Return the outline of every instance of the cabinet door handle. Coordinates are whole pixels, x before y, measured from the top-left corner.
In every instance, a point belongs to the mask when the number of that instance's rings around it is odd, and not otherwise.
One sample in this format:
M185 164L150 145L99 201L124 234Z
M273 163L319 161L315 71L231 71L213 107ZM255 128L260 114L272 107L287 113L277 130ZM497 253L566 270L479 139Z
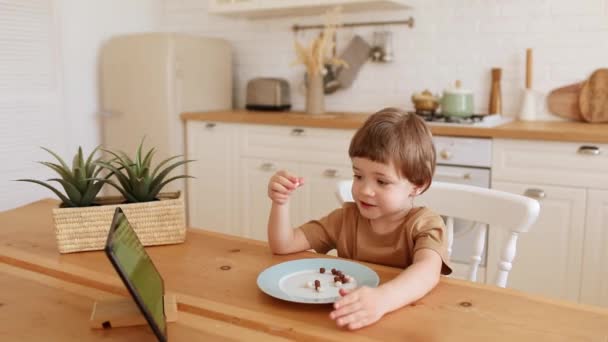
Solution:
M334 169L326 169L323 173L324 176L330 178L335 178L339 176L339 174L338 170Z
M265 162L267 163L263 163L260 165L260 169L264 171L272 171L276 169L276 165L275 164L270 162Z
M205 128L210 129L214 129L212 128L216 127L216 123L209 122L205 124Z
M460 179L469 180L473 179L471 173L465 173L447 172L437 172L434 176L441 178L445 178Z
M448 160L452 158L453 154L453 153L448 150L444 149L445 150L441 150L439 154L442 159Z
M582 145L584 146L580 146L577 152L580 154L589 155L599 155L601 152L600 148L596 146Z
M293 130L292 128L291 135L294 136L300 136L304 134L305 130L301 128L294 128Z
M531 189L526 189L524 193L525 196L536 199L543 199L546 197L546 193L542 189L530 188Z

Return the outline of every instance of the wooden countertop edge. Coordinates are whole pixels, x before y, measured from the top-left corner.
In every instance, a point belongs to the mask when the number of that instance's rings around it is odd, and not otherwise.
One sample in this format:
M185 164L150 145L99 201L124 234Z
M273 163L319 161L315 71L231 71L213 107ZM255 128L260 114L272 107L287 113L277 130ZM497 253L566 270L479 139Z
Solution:
M432 133L438 136L451 136L481 138L493 138L573 142L608 143L608 124L592 124L581 122L559 121L538 121L530 122L515 121L498 126L489 128L480 127L430 125ZM321 115L313 115L297 112L252 112L244 110L228 110L226 111L198 112L186 112L181 114L181 118L184 122L191 121L211 121L231 123L258 124L282 126L295 126L317 128L342 129L358 129L371 113L336 113L332 112Z

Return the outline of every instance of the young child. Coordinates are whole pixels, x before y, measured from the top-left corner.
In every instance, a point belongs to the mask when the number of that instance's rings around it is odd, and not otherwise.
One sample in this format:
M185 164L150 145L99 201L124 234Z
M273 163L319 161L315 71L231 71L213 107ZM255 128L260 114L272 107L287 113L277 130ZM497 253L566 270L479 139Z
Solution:
M450 274L451 270L447 265L447 242L444 223L441 217L427 208L414 206L414 198L425 191L431 184L435 166L435 152L430 131L422 119L393 108L386 108L370 116L352 138L349 149L354 175L352 193L355 203L347 203L320 219L311 221L294 229L290 226L288 204L291 193L304 184L304 179L282 169L271 177L268 186L268 194L272 202L268 226L268 239L271 250L277 254L293 253L311 249L323 254L335 248L340 257L403 268L400 275L376 288L362 287L348 291L340 288L341 298L336 302L330 316L338 326L357 329L374 323L387 313L407 305L423 297L437 285L441 273Z

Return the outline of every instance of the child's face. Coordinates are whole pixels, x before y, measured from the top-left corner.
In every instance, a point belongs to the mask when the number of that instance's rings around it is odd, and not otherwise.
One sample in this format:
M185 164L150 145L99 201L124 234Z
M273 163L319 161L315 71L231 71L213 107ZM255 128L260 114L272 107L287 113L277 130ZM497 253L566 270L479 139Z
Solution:
M398 217L412 208L412 202L410 198L415 192L417 188L405 178L400 177L392 162L385 164L372 161L366 158L353 157L352 160L354 176L353 182L352 193L354 199L362 215L369 219L389 218L393 216Z

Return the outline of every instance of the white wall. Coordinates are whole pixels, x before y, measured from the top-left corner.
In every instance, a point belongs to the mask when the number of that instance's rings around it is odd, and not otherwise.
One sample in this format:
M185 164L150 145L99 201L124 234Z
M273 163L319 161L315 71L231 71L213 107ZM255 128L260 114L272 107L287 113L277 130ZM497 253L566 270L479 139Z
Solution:
M54 176L44 166L33 163L38 160L52 160L39 146L50 147L69 162L79 146L89 153L100 141L98 118L98 75L97 71L99 50L104 41L116 34L158 30L163 11L162 0L33 0L26 2L19 0L8 0L0 4L0 194L0 210L11 208L44 197L55 197L50 191L33 184L14 182L17 178L45 179ZM10 25L22 26L32 37L15 30ZM3 24L2 18L8 19Z
M384 27L394 32L395 60L392 64L365 64L352 88L326 96L326 108L332 110L371 112L386 106L412 107L410 100L412 93L428 89L438 94L456 79L462 80L465 86L475 92L476 111L487 112L490 83L490 68L497 67L503 68L503 111L510 116L518 112L521 90L524 86L525 64L525 48L534 48L534 74L533 87L541 93L546 93L553 88L584 79L596 68L606 66L608 59L608 0L412 0L413 10L368 13L344 16L345 21L359 21L415 18L416 24L413 29L399 26ZM319 17L284 18L251 21L214 16L207 13L205 0L165 0L164 30L182 31L227 38L234 46L237 106L244 107L244 88L248 79L258 76L277 76L287 78L291 84L295 109L304 109L304 96L298 90L303 71L302 66L289 66L294 59L293 38L290 26L294 24L322 23ZM373 29L367 28L341 29L338 39L338 50L343 49L354 34L360 34L370 43Z
M65 111L69 135L68 148L73 152L80 144L87 150L91 150L101 142L99 119L99 97L98 58L102 44L111 36L127 33L152 31L159 30L162 13L162 0L85 0L61 0L60 4L62 65L64 81L65 105Z

